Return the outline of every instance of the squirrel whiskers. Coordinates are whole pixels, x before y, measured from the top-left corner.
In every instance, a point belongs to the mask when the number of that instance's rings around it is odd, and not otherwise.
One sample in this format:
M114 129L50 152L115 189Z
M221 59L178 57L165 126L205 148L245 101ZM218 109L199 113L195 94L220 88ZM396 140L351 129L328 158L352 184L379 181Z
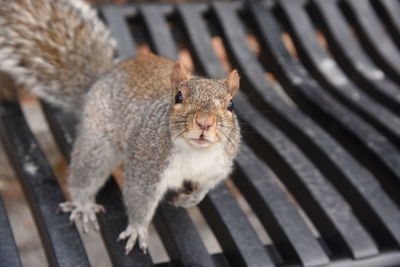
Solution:
M171 189L177 192L170 204L180 207L189 207L197 204L204 198L208 191L226 178L232 170L233 162L240 144L240 127L233 109L233 99L239 88L239 74L234 70L224 80L210 79L194 76L180 64L154 54L142 55L117 64L115 58L114 43L108 30L87 4L80 0L0 0L0 70L41 98L75 112L80 121L71 156L70 172L66 183L72 200L59 204L62 211L71 213L70 221L82 224L85 232L92 228L99 229L95 214L105 209L95 202L95 196L115 168L124 164L124 181L123 196L129 221L125 230L119 236L119 240L127 239L126 253L130 252L137 241L144 252L147 248L148 227L156 208L166 192ZM193 186L190 192L183 186L188 182Z

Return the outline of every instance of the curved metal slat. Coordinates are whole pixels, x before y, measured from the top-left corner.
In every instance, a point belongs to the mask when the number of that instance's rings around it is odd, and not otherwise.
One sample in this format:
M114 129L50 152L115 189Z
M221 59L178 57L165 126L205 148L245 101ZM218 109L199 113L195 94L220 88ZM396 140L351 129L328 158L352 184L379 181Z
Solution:
M19 105L15 102L3 102L1 106L2 110L0 122L0 128L1 136L7 154L21 184L31 209L42 240L48 261L51 266L90 266L86 253L78 232L74 226L70 226L67 214L55 214L58 208L58 204L64 201L63 195L51 168L39 146L29 129Z
M222 247L226 256L230 262L240 265L253 266L273 266L272 261L252 228L245 215L225 187L220 186L209 192L200 207L214 232ZM151 40L157 40L157 43L152 43L156 53L171 59L177 58L177 54L175 54L173 49L164 50L164 47L170 47L175 46L170 30L167 27L165 21L161 19L155 20L148 18L147 22L151 22L152 26L146 25L148 29ZM152 13L156 16L160 16L162 14Z
M76 132L76 128L78 124L78 120L74 115L69 113L65 113L59 108L46 103L42 101L41 104L43 110L47 121L49 124L52 133L55 138L57 145L61 152L64 157L69 161L73 143L75 138Z
M328 113L345 127L349 128L353 131L359 132L360 139L365 137L372 138L365 141L371 148L377 148L381 149L388 148L395 157L397 152L387 144L381 142L386 140L378 135L374 129L357 117L324 94L322 89L316 88L317 84L307 75L307 71L289 54L279 37L280 36L277 24L268 10L260 6L252 5L251 10L257 22L257 26L260 32L260 39L265 50L272 59L272 63L276 68L276 73L279 79L284 81L289 93L296 99L296 94L302 95L310 101L304 104L309 106L314 102L315 108L312 105L309 114L315 114L319 108ZM347 196L349 200L357 207L354 210L367 226L377 232L375 237L380 238L384 237L387 242L392 243L392 234L397 241L399 234L399 228L393 215L398 218L399 214L399 210L395 205L386 195L382 190L377 182L368 172L364 171L358 167L362 175L348 175L347 178L347 184L336 183ZM358 164L354 162L344 169L344 171L355 171ZM380 233L381 227L377 224L376 220L383 224L389 233ZM381 150L378 154L387 155L388 151ZM302 82L300 84L296 78L299 76ZM349 191L348 188L353 188L353 191ZM329 122L333 122L331 118ZM387 158L392 159L392 156Z
M168 57L172 60L176 61L178 53L176 46L172 38L172 36L167 30L165 26L167 22L166 19L166 14L171 11L172 6L162 6L154 4L142 5L140 9L141 16L142 16L148 31L152 34L150 34L152 48L158 54L163 56ZM162 27L159 26L162 25Z
M372 255L376 254L376 247L355 216L349 206L344 200L340 194L332 185L295 145L274 127L265 120L261 118L260 114L252 107L250 102L243 97L237 99L237 106L241 105L243 109L243 113L238 110L238 113L247 123L252 122L253 131L260 135L261 140L255 138L249 139L245 139L258 153L261 157L267 161L293 195L310 218L334 254L350 253L355 257L362 257L366 255ZM360 240L364 240L367 243L356 243Z
M394 142L400 143L400 118L398 117L385 107L380 104L366 94L351 81L340 68L334 59L330 57L318 42L317 37L311 23L303 9L305 1L291 1L284 0L279 2L279 5L282 9L284 14L287 18L292 29L292 36L298 45L301 56L306 57L310 70L317 74L319 78L326 82L330 89L329 92L333 94L360 114L372 124L383 132Z
M322 27L332 52L339 61L338 63L343 62L341 66L344 70L352 75L360 85L362 89L374 99L380 101L385 107L389 108L394 112L400 115L400 86L387 77L363 50L359 42L357 42L350 30L350 25L346 23L345 17L340 11L336 0L327 0L323 1L317 0L312 0L313 15L318 16L317 20Z
M394 0L379 0L375 1L379 7L380 10L383 14L384 21L386 25L392 33L397 42L400 42L400 17L397 15L400 14L400 4L398 1Z
M126 18L127 16L131 16L135 14L136 10L133 6L129 5L119 5L121 6L113 5L105 5L101 7L101 13L109 28L113 37L117 42L117 48L119 55L119 59L125 60L136 56L136 52L133 46L133 41Z
M361 0L355 1L344 0L345 6L350 11L351 15L350 16L356 27L355 28L359 34L361 43L366 47L371 55L381 66L386 72L391 73L398 83L400 82L400 54L397 48L384 29L382 24L373 10L369 0Z
M242 28L232 10L225 4L216 4L219 21L221 22L227 43L230 48L240 67L243 75L249 82L249 86L253 86L260 94L266 102L276 106L277 100L272 101L271 93L267 94L267 90L271 90L264 85L260 86L262 82L266 83L261 67L257 62L254 55L251 54L245 40L246 38L243 29L239 31ZM368 255L373 255L377 253L376 247L368 234L360 224L356 218L349 213L340 215L340 212L334 211L329 208L329 203L325 202L327 199L321 196L320 200L317 195L321 193L322 187L316 194L319 203L323 208L325 213L329 218L331 224L336 228L337 234L336 238L343 243L339 246L331 246L332 249L342 250L347 247L351 252L354 257L364 257ZM328 151L325 146L334 143L333 139L329 139L327 135L314 124L299 115L300 111L290 113L293 125L297 121L301 121L301 125L297 125L301 130L308 129L309 135L314 142L318 144L321 149ZM320 173L315 171L313 179L321 179L319 183L332 194L332 197L336 197L338 201L344 201L341 197L328 181ZM248 115L251 108L248 107L245 115L248 119L248 124L255 123L253 119ZM313 167L311 163L307 163L307 172L313 172ZM317 182L312 182L305 177L307 182L311 183L310 187ZM317 143L322 137L325 143ZM338 151L336 146L332 146L330 149ZM351 231L348 230L350 225L355 228ZM261 127L259 122L254 128ZM281 109L278 111L283 113L286 111ZM292 161L292 165L299 165ZM364 239L361 243L359 238ZM292 139L296 140L295 135ZM336 160L335 163L341 163ZM251 71L247 71L250 67ZM300 139L303 141L308 139ZM300 141L297 145L301 145ZM321 231L322 236L324 231ZM353 231L356 230L357 234ZM305 148L310 149L311 147Z
M367 97L346 78L333 59L328 56L318 43L310 22L302 10L302 1L281 1L279 3L285 12L293 31L292 36L299 46L300 54L308 58L309 64L310 72L318 73L320 78L329 84L332 93L340 98L345 97L345 102L366 120L386 135L394 144L398 144L400 131L400 119L374 103L371 98ZM387 183L386 187L393 195L397 195L400 189L399 168L391 168L394 172L391 178L385 179L381 179ZM382 124L385 124L384 129Z
M268 233L271 235L275 245L279 251L285 251L286 254L295 253L300 259L304 266L316 266L327 263L329 259L325 259L325 263L321 263L319 251L314 248L319 246L315 238L303 220L296 208L274 179L269 175L270 171L266 164L256 157L249 147L242 143L236 162L240 172L235 174L234 181L239 189L253 208L259 218L266 229L269 229ZM291 256L290 258L294 259L296 256Z
M273 228L271 223L265 221L265 226L284 258L290 261L300 259L304 265L309 266L328 263L329 260L320 247L309 230L304 226L304 222L300 218L296 217L296 213L289 215L294 217L294 225L288 224L285 218L276 213L284 209L277 211L275 209L272 216L277 218L277 228ZM212 77L221 78L226 75L211 45L211 40L205 24L201 14L204 9L196 5L187 4L178 6L178 11L187 32L193 53L194 59L199 62L199 66L207 75ZM279 197L275 198L268 198L268 204L265 200L264 206L276 207L281 206ZM266 212L263 208L255 211L266 216ZM285 244L279 241L290 239L290 243ZM290 235L293 231L297 234ZM242 109L238 105L236 109ZM239 153L239 161L241 157L241 153ZM279 192L275 192L273 195L279 194ZM285 236L286 232L289 236ZM251 171L246 168L246 171ZM308 244L305 246L302 244Z
M0 199L0 235L1 239L0 244L0 261L2 265L12 267L21 267L22 265L17 249L14 237L11 228L1 196Z
M198 205L223 250L224 254L232 266L275 266L263 245L261 243L243 211L239 207L237 203L225 186L221 184L209 192L207 197Z
M209 77L221 79L227 75L226 71L224 70L213 49L211 37L204 20L203 15L207 8L206 6L195 4L182 4L177 7L177 11L181 20L189 42L192 53L193 60L198 63L196 67Z
M165 248L171 260L171 264L177 264L180 266L215 266L215 264L206 250L198 233L192 221L185 210L173 207L166 203L161 203L161 204L156 213L154 219L154 223L159 233Z

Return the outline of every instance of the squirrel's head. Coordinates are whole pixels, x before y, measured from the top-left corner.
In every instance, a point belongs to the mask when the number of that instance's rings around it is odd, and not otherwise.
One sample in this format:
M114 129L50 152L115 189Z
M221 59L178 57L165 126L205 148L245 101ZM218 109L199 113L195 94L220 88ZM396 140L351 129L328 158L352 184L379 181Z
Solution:
M170 122L170 128L173 139L182 141L196 148L209 148L220 142L227 144L234 144L239 134L239 128L236 117L233 112L233 104L232 100L239 88L239 76L236 70L232 71L225 80L209 79L193 76L179 63L175 63L171 76L171 86L172 92L171 96L174 103L172 107Z

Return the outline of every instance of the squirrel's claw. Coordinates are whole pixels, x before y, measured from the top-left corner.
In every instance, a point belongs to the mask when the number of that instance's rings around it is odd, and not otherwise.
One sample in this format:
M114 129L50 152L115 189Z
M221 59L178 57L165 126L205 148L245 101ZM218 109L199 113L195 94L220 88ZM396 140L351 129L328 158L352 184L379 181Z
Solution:
M58 212L72 212L75 208L75 204L72 203L74 202L67 201L69 202L64 202L59 204L57 211Z
M172 205L176 207L188 208L196 205L199 203L201 199L200 200L195 197L194 198L194 194L182 192L183 193L178 193L173 199L173 200L169 202Z
M146 227L138 227L128 226L125 231L121 232L117 240L118 241L120 241L128 238L125 249L125 254L127 255L131 252L135 245L137 240L138 240L139 246L142 251L146 254L147 253L148 245L147 243L148 235Z
M69 219L72 224L82 222L82 227L84 232L87 233L90 231L90 224L95 231L99 230L100 228L96 217L96 213L105 212L104 206L94 203L82 204L78 204L74 202L69 201L69 202L60 203L59 207L59 211L66 212L71 212Z

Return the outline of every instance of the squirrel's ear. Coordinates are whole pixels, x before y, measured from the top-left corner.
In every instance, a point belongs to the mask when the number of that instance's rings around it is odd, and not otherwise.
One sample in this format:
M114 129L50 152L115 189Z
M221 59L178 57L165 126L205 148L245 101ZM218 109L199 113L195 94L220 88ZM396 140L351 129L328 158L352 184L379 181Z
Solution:
M233 98L237 92L238 91L240 82L239 83L240 78L237 71L235 70L233 70L224 81L224 82L228 87L231 91L231 95Z
M175 62L171 75L171 87L175 89L179 83L180 83L187 80L192 76L190 72L188 72L180 62Z

